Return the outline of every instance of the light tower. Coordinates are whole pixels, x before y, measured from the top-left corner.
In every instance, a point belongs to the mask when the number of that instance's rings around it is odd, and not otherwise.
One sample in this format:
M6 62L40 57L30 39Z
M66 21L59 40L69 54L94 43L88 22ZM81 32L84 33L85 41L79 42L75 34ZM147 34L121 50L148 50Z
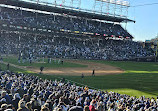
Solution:
M71 0L71 7L73 7L77 9L80 9L81 5L81 0Z
M128 16L128 9L130 6L129 2L128 1L118 0L95 0L94 6L93 7L93 11L94 13L98 13L104 15L113 16L127 18Z
M71 8L80 9L81 4L81 0L53 0L53 4L56 6L58 6L66 8Z

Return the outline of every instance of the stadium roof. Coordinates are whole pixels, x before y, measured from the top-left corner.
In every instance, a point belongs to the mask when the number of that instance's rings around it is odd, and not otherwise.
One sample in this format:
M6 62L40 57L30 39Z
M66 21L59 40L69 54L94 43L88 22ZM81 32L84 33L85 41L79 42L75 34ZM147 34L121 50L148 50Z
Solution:
M109 21L114 22L136 22L127 18L121 17L116 17L108 15L104 15L98 14L91 12L91 14L88 10L88 12L85 10L78 10L74 8L70 7L69 8L61 7L60 8L58 7L49 6L47 3L47 5L34 3L18 0L0 0L0 4L11 5L17 6L20 7L28 8L37 10L46 11L57 13L63 14L67 14L69 15L76 16L85 17L91 19L96 19Z

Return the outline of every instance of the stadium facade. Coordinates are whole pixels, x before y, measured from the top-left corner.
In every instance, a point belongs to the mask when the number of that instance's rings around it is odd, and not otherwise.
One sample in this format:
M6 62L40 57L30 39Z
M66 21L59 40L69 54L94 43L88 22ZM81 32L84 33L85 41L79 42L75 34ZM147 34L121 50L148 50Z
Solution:
M0 50L4 53L8 52L21 55L27 55L32 58L32 55L37 56L38 55L46 57L47 56L52 57L73 58L96 59L119 60L131 60L129 59L151 56L153 56L150 50L143 49L142 44L132 41L133 36L126 31L119 23L126 22L135 22L135 21L128 19L127 16L119 16L101 13L93 12L86 11L81 9L77 9L72 7L66 7L58 5L52 6L48 4L42 4L38 1L34 3L18 0L0 0L1 18L1 36L5 38L6 44L2 46L6 46L7 42L15 41L10 47L5 47ZM120 4L110 3L116 6ZM97 1L95 2L103 2L108 3L105 1ZM129 7L126 3L125 7ZM7 41L8 38L11 41ZM26 43L30 43L29 45Z

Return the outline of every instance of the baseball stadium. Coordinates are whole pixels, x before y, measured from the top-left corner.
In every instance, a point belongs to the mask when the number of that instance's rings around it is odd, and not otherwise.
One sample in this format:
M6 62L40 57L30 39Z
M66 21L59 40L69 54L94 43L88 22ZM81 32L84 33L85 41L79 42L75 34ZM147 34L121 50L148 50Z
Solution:
M133 33L130 33L127 25L137 23L137 21L128 16L130 12L129 8L138 6L130 6L131 0L49 0L0 0L0 111L158 111L158 59L157 55L158 45L158 37L143 41L136 41ZM158 4L158 3L152 3L148 4L138 5L139 6L154 5Z

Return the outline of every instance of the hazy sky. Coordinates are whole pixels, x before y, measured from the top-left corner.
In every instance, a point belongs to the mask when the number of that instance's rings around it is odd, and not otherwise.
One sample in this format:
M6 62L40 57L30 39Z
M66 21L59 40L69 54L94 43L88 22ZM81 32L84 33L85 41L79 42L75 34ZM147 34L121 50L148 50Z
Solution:
M158 4L156 5L145 6L137 7L130 7L128 13L129 18L134 20L137 22L135 23L128 23L127 25L127 29L130 34L134 36L135 39L133 39L137 41L141 40L142 41L149 40L155 37L158 33ZM141 5L143 4L158 3L158 0L127 0L125 1L129 1L131 6ZM93 9L94 4L94 0L81 0L81 8L86 9ZM54 2L54 0L39 0L41 1L50 2ZM69 5L71 0L65 0L65 1ZM58 3L62 1L63 0L55 0L59 2ZM73 1L77 3L78 0L75 0ZM124 28L124 25L123 26Z

